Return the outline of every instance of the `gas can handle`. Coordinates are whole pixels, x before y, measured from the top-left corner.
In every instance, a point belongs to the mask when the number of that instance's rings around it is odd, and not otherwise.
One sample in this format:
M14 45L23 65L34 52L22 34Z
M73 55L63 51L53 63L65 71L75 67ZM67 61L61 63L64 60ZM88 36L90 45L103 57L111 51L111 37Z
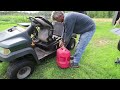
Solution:
M65 51L66 49L66 47L62 46L61 49Z

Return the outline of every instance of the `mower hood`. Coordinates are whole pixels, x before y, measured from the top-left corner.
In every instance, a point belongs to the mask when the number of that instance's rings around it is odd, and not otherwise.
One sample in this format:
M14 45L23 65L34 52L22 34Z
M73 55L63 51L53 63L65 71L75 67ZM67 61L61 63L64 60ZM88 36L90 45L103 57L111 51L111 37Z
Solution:
M27 42L27 40L29 37L27 33L24 31L26 30L20 27L13 27L11 28L6 30L2 32L0 32L0 47L9 48L18 44L18 45L23 43Z
M22 29L19 27L13 27L9 29L2 32L0 32L0 42L11 38L15 36L20 34L23 30L22 31L23 27Z

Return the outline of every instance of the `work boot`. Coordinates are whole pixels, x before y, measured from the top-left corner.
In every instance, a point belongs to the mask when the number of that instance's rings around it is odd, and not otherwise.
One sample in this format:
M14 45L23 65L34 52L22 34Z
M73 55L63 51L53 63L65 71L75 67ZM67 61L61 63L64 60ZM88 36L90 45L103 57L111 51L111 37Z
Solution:
M75 58L72 56L70 56L70 60L73 60Z
M72 63L74 58L73 56L70 56L70 63Z
M72 62L71 65L72 68L79 68L79 64L77 63Z

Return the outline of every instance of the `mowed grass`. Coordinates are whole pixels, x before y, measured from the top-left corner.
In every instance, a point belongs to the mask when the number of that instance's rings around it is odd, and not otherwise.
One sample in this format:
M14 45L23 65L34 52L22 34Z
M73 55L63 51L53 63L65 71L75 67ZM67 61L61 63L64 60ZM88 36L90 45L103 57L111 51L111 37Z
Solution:
M51 58L44 61L39 65L36 65L36 66L34 73L27 79L119 79L120 77L120 66L119 64L117 65L114 63L116 59L116 58L120 56L120 53L117 49L117 44L120 38L120 36L118 36L114 34L110 31L113 28L112 23L112 19L94 19L94 20L96 24L96 31L92 39L86 49L81 59L80 64L80 68L75 68L61 69L57 66L56 61L56 57ZM3 62L5 63L0 63L0 78L4 78L7 79L6 74L7 66L10 64ZM0 25L0 30L2 30L16 24L3 24L5 25ZM74 51L76 50L71 50L71 54L74 54ZM79 36L78 38L75 40L78 40Z

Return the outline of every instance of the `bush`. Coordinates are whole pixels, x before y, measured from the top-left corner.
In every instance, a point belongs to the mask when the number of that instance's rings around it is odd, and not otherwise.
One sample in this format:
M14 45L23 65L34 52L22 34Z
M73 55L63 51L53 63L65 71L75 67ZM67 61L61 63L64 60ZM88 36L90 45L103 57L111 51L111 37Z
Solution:
M14 11L6 11L2 12L1 10L0 15L0 24L9 23L18 23L25 22L29 22L29 21L28 17L31 16L35 17L36 16L44 16L45 18L50 20L51 12L52 11L40 11L37 13L26 13ZM92 18L112 18L114 14L114 11L87 11L87 15L91 17ZM64 11L67 12L71 12L69 11Z
M16 23L25 22L29 22L28 16L22 16L18 15L20 16L16 15L4 15L0 16L0 24L9 23Z
M90 16L92 18L112 18L114 14L114 11L87 11L88 16Z

